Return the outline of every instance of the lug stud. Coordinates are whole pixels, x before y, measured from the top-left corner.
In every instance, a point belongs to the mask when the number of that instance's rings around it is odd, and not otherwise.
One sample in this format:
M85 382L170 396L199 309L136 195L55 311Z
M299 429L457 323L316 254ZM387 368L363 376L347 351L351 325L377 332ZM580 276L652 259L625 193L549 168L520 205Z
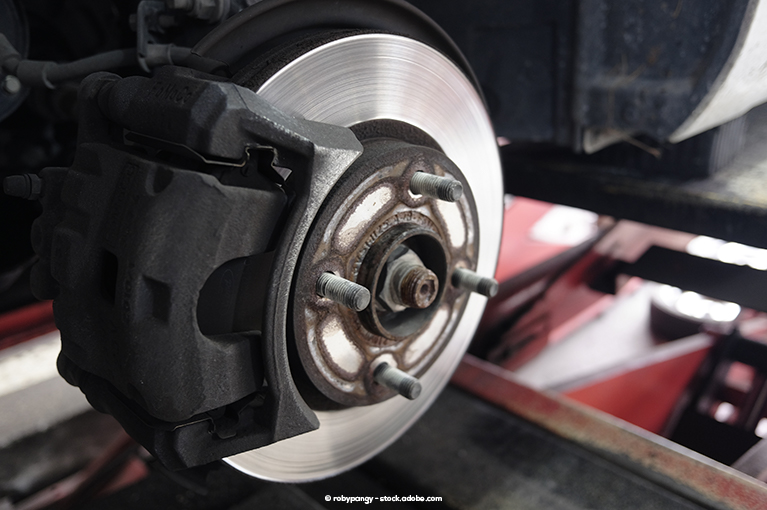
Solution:
M418 194L445 201L454 202L459 199L462 195L463 190L462 185L459 181L422 172L416 172L412 177L410 183L410 191L415 194Z
M374 371L373 377L376 382L388 388L398 392L402 396L411 400L415 399L420 395L422 388L420 381L404 372L384 362L379 364Z
M316 283L316 292L319 296L328 298L339 304L356 311L362 311L370 304L371 298L369 290L363 286L331 273L326 272L319 277Z
M493 297L498 291L498 283L494 278L483 277L472 271L462 268L458 268L453 271L452 278L452 283L455 287L478 293L488 297Z

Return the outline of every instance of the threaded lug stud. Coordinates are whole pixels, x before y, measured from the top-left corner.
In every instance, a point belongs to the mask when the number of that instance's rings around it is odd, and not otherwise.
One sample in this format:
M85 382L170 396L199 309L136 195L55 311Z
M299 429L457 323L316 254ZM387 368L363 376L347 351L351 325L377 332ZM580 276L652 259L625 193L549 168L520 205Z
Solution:
M462 268L458 268L453 271L452 278L452 282L453 286L489 297L496 295L498 291L498 283L494 278L483 277L472 271Z
M416 172L412 177L410 183L410 191L415 194L422 195L441 200L450 202L454 202L462 196L463 190L462 185L459 181L422 172Z
M328 298L339 304L356 311L362 311L370 304L371 298L369 290L363 286L331 273L326 272L319 277L316 283L316 292L319 296Z
M420 381L406 373L384 362L378 365L374 371L373 378L377 383L397 392L404 397L414 401L421 394L422 388Z

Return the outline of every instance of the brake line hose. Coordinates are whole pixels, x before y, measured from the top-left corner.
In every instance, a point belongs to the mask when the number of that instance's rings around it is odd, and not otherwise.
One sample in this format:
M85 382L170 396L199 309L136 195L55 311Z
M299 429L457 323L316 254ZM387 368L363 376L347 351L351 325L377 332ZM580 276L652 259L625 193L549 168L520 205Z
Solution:
M23 59L4 34L0 33L0 66L6 73L17 77L22 84L35 87L43 86L52 89L57 85L66 81L82 78L92 73L96 72L137 65L137 50L133 48L114 50L98 54L68 63L58 63L50 61L43 61ZM159 45L150 45L151 52L145 59L148 65L153 66L172 64L182 64L189 60L199 60L203 58L192 54L191 48L157 44ZM209 64L201 67L210 68Z

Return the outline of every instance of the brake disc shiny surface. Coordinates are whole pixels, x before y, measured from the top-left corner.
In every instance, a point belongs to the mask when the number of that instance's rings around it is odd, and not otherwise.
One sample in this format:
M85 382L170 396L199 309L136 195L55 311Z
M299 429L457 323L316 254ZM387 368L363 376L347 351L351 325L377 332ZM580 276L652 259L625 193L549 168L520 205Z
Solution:
M503 188L500 163L494 133L482 101L469 81L456 66L439 52L415 40L389 34L363 34L336 40L314 49L287 64L260 87L259 94L287 113L315 121L350 127L365 121L388 119L411 124L431 136L463 173L476 200L479 229L479 251L477 273L484 276L494 276L500 243L503 211ZM299 482L329 477L356 466L378 453L396 439L423 414L446 384L468 346L481 317L487 298L472 293L452 338L439 357L420 379L423 389L420 397L413 402L398 396L378 404L335 411L318 411L320 429L225 459L233 467L250 475L269 480Z

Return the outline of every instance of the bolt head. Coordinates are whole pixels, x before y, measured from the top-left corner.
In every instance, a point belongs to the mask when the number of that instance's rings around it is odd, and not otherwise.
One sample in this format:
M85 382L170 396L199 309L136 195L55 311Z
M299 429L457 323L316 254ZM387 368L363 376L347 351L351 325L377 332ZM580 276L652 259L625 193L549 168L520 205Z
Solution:
M22 85L19 79L16 76L8 75L3 79L3 90L7 93L13 95L17 94L21 91Z

